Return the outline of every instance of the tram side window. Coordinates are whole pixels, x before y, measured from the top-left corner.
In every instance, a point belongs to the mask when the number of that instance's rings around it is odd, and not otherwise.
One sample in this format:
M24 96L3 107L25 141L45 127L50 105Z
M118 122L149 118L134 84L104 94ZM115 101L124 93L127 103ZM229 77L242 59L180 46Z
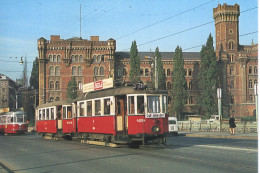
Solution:
M135 114L135 109L134 96L129 96L128 99L129 110L129 114Z
M51 119L54 120L54 108L51 108Z
M39 110L39 120L43 119L42 118L41 110Z
M73 107L69 106L67 108L67 113L68 119L72 118L72 108Z
M92 116L92 101L87 101L87 116Z
M63 112L62 110L63 115L63 119L66 119L66 107L63 107Z
M138 114L143 114L144 112L144 96L137 96L137 110Z
M85 115L84 102L81 102L79 105L80 109L79 112L79 116L84 116Z
M17 115L17 123L23 123L23 115Z
M162 111L163 113L167 113L168 112L167 105L167 96L163 96L162 105L163 110Z
M43 109L42 112L42 119L45 120L46 119L45 114L45 109Z
M95 115L101 115L101 109L100 100L95 100Z
M49 120L49 109L46 109L46 120Z
M147 97L148 103L148 112L151 113L160 113L160 105L159 96L149 96Z
M106 115L110 115L110 98L106 99L104 99L104 114Z

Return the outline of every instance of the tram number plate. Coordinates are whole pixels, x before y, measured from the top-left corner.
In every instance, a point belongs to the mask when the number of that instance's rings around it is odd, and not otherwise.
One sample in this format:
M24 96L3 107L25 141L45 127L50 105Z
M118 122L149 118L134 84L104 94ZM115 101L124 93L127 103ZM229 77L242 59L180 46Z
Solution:
M165 117L165 113L148 113L146 116L146 118L164 118Z

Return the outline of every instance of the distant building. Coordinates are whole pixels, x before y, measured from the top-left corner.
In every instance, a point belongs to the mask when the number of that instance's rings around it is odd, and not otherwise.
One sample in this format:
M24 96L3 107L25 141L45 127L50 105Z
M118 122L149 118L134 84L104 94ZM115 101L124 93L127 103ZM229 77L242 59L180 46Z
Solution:
M68 82L73 75L75 77L78 85L78 93L82 92L82 86L83 84L111 77L118 81L129 81L130 61L130 52L116 52L116 42L113 38L106 41L100 41L98 36L91 36L89 40L76 37L64 40L57 36L51 36L50 41L43 38L38 39L39 65L39 104L51 101L65 99ZM219 69L219 83L222 89L223 110L223 114L227 116L234 115L237 117L255 115L254 91L253 87L257 82L258 45L254 44L246 46L239 44L239 20L240 10L239 5L229 5L223 4L213 9L213 16L215 20L216 40L216 52ZM200 52L183 52L184 66L186 73L185 77L187 81L188 96L184 112L187 115L198 115L198 106L196 102L199 93L198 82L198 75L200 63ZM152 82L152 65L154 56L154 52L138 52L141 62L140 74L142 82L147 83ZM170 92L172 89L172 77L174 52L161 52L163 65L165 71L166 81L166 89ZM169 96L168 100L170 104L172 99Z
M1 74L0 75L0 113L2 112L6 112L11 111L16 109L16 92L18 88L18 84L5 75Z

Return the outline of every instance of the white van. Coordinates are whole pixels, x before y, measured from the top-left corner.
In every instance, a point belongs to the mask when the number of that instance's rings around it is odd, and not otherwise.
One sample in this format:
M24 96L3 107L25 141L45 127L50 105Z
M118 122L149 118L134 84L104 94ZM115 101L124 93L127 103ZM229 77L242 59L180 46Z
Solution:
M171 133L175 135L178 135L178 122L176 117L168 117L169 127L169 133Z

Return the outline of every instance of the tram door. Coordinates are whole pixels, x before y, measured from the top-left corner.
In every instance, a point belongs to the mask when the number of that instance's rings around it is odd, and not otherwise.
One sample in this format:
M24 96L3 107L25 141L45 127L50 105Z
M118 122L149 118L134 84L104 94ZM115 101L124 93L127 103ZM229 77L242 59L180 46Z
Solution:
M126 133L126 129L125 127L126 125L125 121L126 109L125 104L126 100L126 96L117 96L116 99L116 126L117 134L124 134Z

